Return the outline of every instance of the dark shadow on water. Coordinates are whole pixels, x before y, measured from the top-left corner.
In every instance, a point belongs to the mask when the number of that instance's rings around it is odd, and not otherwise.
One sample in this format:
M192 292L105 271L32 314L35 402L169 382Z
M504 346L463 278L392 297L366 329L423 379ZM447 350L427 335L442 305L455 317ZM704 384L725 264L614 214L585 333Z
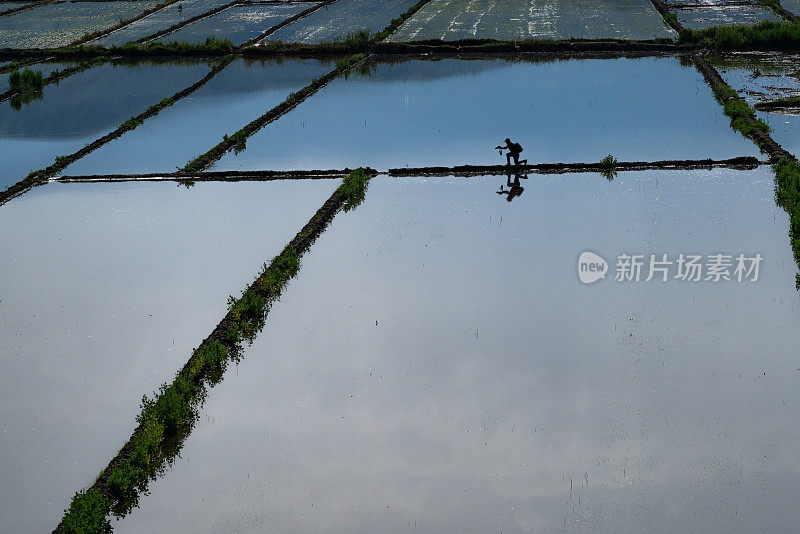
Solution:
M525 189L521 186L520 179L527 179L529 176L519 173L514 173L514 178L512 182L512 173L510 169L507 173L507 181L506 185L508 189L504 191L502 183L500 189L496 193L500 195L506 195L507 202L511 202L515 198L521 196Z

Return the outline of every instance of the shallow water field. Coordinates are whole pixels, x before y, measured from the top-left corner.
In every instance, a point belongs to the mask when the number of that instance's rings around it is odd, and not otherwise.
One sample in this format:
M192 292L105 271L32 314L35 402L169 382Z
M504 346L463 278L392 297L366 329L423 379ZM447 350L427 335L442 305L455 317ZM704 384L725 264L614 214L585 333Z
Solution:
M800 0L781 0L781 6L792 13L796 15L800 15Z
M44 63L38 63L24 67L18 70L24 71L25 68L42 73L43 78L46 78L54 72L58 70L63 70L78 64L77 62L48 62ZM0 74L0 93L7 91L9 88L9 73L4 74ZM6 104L0 103L0 104L4 105Z
M215 15L198 21L159 39L161 42L186 41L192 43L199 43L205 41L209 36L221 39L228 38L236 45L240 45L249 40L253 39L280 22L310 7L310 3L291 3L279 4L249 5L242 5L229 8Z
M9 102L0 103L0 162L0 187L5 188L25 177L29 172L47 167L54 162L56 156L70 154L116 128L127 119L144 111L154 104L202 78L210 69L208 65L199 62L170 64L140 63L134 66L108 63L82 72L45 87L41 99L21 107L18 112Z
M728 57L717 66L726 82L752 105L771 101L781 98L800 97L800 56L794 55L762 54L736 54ZM800 153L800 107L768 111L756 110L756 115L770 126L772 137L787 150L794 154Z
M115 524L116 532L408 532L517 532L597 529L631 532L791 530L800 518L792 499L800 477L795 460L800 450L793 422L799 406L796 394L800 311L794 296L795 266L787 240L788 216L772 202L773 179L769 166L750 171L723 170L621 173L611 183L597 173L527 177L522 195L510 202L496 192L507 178L373 179L365 202L354 213L340 214L305 257L299 274L270 312L265 328L239 364L209 394L197 424L174 465L128 517ZM763 255L758 282L616 282L611 277L588 287L578 282L577 255L589 248L613 262L619 253L658 254L709 250Z
M0 3L0 12L6 11L14 9L21 7L22 7L27 4L25 3Z
M64 170L64 175L170 172L184 165L222 140L224 135L231 135L252 120L281 102L292 92L300 89L317 77L333 69L328 63L315 60L288 60L277 63L238 60L227 67L189 97L180 100L137 128L71 165Z
M600 60L573 60L535 63L480 60L411 61L398 64L377 64L368 78L353 73L348 79L339 78L288 114L251 137L244 152L227 154L213 168L217 170L355 168L364 164L382 171L392 167L507 163L505 157L492 149L507 137L520 141L524 148L522 156L532 163L598 161L611 152L620 161L631 161L759 155L752 143L729 128L729 123L705 82L693 67L682 67L677 57L660 58Z
M100 45L109 47L122 45L126 43L150 36L160 31L165 30L181 22L202 14L220 6L230 3L230 0L187 0L172 4L163 9L93 42Z
M16 48L55 47L67 45L89 33L110 27L121 20L130 18L155 5L156 1L127 1L79 2L58 2L28 10L3 18L0 27L0 48Z
M714 26L738 24L747 25L756 23L764 20L777 21L782 20L772 10L754 3L750 5L744 4L726 5L722 3L704 5L692 5L692 7L672 8L682 26L689 29L698 30Z
M87 485L132 433L141 397L171 378L226 311L227 296L238 295L264 263L278 253L336 188L336 179L283 182L223 184L199 184L188 190L173 183L83 184L48 184L6 204L1 211L0 264L0 354L0 384L4 392L0 410L0 532L45 532L53 529L77 488Z
M523 0L478 2L471 0L432 0L398 29L388 40L393 41L408 41L434 39L452 40L476 38L508 40L590 38L647 39L676 36L675 32L665 25L662 18L648 0L582 0L578 2L563 0Z
M415 0L390 0L386 1L368 0L338 0L333 4L323 7L309 15L282 28L267 38L268 41L298 42L312 44L344 40L348 32L356 32L363 29L373 33L377 33L383 30L393 19L398 17L415 4Z

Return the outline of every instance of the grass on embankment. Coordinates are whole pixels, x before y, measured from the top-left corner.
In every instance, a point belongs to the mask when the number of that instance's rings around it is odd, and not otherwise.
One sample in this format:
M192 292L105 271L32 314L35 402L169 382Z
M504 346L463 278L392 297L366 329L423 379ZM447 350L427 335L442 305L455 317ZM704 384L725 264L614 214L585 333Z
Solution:
M680 35L679 42L683 44L718 50L797 50L800 46L800 24L783 21L762 21L752 25L733 25L719 26L698 30L684 29Z
M794 258L800 268L800 162L787 158L783 158L773 166L775 173L775 187L776 203L784 209L790 215L790 228L789 235ZM800 290L800 273L796 277L796 285Z
M206 388L220 381L229 362L239 360L242 340L252 340L263 327L270 306L280 295L286 285L299 271L301 254L330 221L340 208L347 212L355 208L364 200L370 176L361 167L345 177L330 199L292 241L258 276L239 298L229 297L227 314L211 334L194 352L172 382L163 384L152 397L143 397L135 431L128 442L90 488L76 493L57 531L69 533L105 532L110 529L108 514L123 516L137 503L139 494L167 463L176 456L198 417L198 409L206 394Z

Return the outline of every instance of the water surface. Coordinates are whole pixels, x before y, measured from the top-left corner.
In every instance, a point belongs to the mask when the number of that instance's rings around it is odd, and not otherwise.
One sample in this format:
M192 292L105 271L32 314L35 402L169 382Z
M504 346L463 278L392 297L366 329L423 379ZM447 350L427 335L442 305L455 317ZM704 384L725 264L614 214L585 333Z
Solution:
M706 2L690 7L672 8L682 26L689 29L698 30L721 25L748 25L765 20L776 21L782 20L770 9L759 5L754 2L750 4L730 4L726 2Z
M156 12L125 27L93 42L107 47L117 46L149 36L195 16L202 14L222 5L230 3L230 0L182 0Z
M154 1L127 1L79 2L58 2L28 10L3 18L0 27L0 48L40 48L64 46L89 33L110 27L122 20L130 18L158 4Z
M232 134L282 101L292 92L297 91L334 67L327 63L315 60L294 60L274 62L264 62L239 60L224 69L199 90L166 109L137 128L68 167L63 174L82 174L171 172L208 150L221 141L224 135Z
M0 104L0 170L0 188L4 188L20 180L31 171L41 169L53 163L56 156L70 154L116 128L127 119L142 112L152 105L197 81L208 72L209 68L205 63L165 63L118 64L109 63L87 70L45 87L42 99L23 106L18 112L7 102Z
M282 4L247 5L234 6L208 18L202 19L159 39L162 42L185 41L192 43L201 43L209 37L213 37L221 39L228 38L236 45L240 45L249 40L253 39L280 22L308 8L312 4L302 3L288 3Z
M444 60L378 64L369 78L356 74L336 80L294 110L249 139L244 153L228 153L214 167L219 170L244 169L330 169L368 165L380 170L392 167L506 163L506 159L493 149L507 137L520 141L525 150L521 156L532 162L599 161L609 153L625 161L741 156L759 154L756 146L729 128L729 121L695 67L682 67L677 57L660 58L529 62Z
M402 25L388 40L395 41L407 41L433 39L455 40L472 38L510 40L588 38L649 39L661 37L676 37L675 32L665 25L661 16L648 0L581 0L577 2L566 0L514 0L510 1L492 0L478 2L471 0L433 0Z
M756 54L732 54L717 62L717 67L726 82L752 105L761 102L767 102L782 98L800 97L800 56L795 54L760 53ZM756 110L756 115L770 126L772 137L787 150L796 155L800 153L800 109L787 109L767 112Z
M393 18L397 18L415 4L415 0L390 0L386 1L368 0L338 0L332 4L319 9L311 14L282 28L266 39L271 41L298 42L313 44L343 40L349 32L356 32L360 30L366 30L372 33L378 33L387 27Z
M794 423L798 409L800 303L793 284L796 270L787 239L788 216L773 204L773 176L768 166L749 172L727 170L621 173L611 183L598 174L528 177L523 194L510 203L495 192L507 178L373 180L364 205L338 217L303 259L301 271L271 311L264 331L208 397L197 425L172 469L151 485L139 508L116 525L117 532L555 532L592 529L605 532L672 532L791 531L800 519L794 498L800 488L800 444ZM576 271L578 254L590 248L612 262L619 253L761 253L764 259L757 283L615 282L610 278L588 287L579 282Z
M49 532L56 526L75 491L89 485L131 434L142 395L171 379L226 312L226 297L238 294L273 256L279 253L339 184L338 180L198 185L188 190L173 183L83 184L50 184L11 201L0 210L0 250L0 386L4 392L0 410L0 532Z

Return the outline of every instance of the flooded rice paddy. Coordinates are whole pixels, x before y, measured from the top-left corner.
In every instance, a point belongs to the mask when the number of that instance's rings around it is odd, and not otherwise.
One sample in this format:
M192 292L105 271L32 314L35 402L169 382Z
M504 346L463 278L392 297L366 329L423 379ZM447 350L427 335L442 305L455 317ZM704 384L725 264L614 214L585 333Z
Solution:
M762 54L733 54L720 61L720 72L727 83L752 104L767 103L780 99L800 97L800 56L792 55ZM800 152L800 106L768 111L756 110L756 115L770 126L773 138L792 153Z
M3 18L0 24L0 48L40 48L64 46L92 32L105 29L124 19L130 18L156 5L157 1L135 1L129 0L117 1L56 2L14 14Z
M383 2L376 2L372 0L338 0L332 4L328 5L297 21L282 28L268 37L268 41L296 42L312 44L344 40L348 33L366 30L373 34L381 31L399 14L403 13L417 2L413 0L391 0Z
M204 62L171 64L143 63L133 65L106 63L44 87L42 98L16 109L8 102L0 103L0 165L0 187L4 188L24 178L26 174L52 164L56 156L70 154L116 128L127 119L142 112L154 104L202 78L211 69Z
M524 140L522 157L534 162L598 161L609 153L625 161L758 155L758 148L729 128L727 119L700 75L692 66L683 67L676 57L660 58L526 62L444 60L439 62L419 61L376 65L369 75L337 79L308 101L249 139L243 153L229 153L214 166L214 170L354 168L364 164L383 171L392 167L505 163L505 158L492 149L507 137Z
M210 392L194 430L168 474L150 485L150 493L130 516L114 524L116 532L240 532L493 531L514 532L578 530L671 532L697 529L707 531L791 530L799 518L791 501L799 482L796 460L800 447L792 421L797 410L799 313L794 287L795 266L786 242L787 217L772 201L773 178L768 166L752 171L655 171L620 174L611 183L598 174L527 177L524 193L510 203L496 192L507 178L373 179L364 205L337 218L303 261L302 271L272 310L264 330L235 370ZM758 283L622 283L609 279L592 286L581 285L575 272L578 253L589 248L610 259L621 253L679 253L685 251L760 251L765 260Z
M332 67L326 62L315 60L290 60L279 62L257 62L238 60L224 69L190 97L182 99L139 127L69 166L63 173L70 175L120 173L172 172L222 140L224 135L231 135L252 120L284 100L291 92L299 90L315 78L329 71Z
M22 68L27 68L35 72L40 72L44 78L46 78L57 71L63 70L78 65L78 62L46 62L42 63L38 63ZM0 75L0 94L10 89L8 74L4 75Z
M662 37L674 37L675 33L666 25L649 0L582 0L575 2L560 0L547 0L540 2L532 2L525 0L475 2L467 0L432 0L390 37L390 41L408 41L434 39L454 40L475 38L508 40L590 38L651 39Z
M721 56L686 45L674 56L676 35L649 1L463 0L338 0L333 3L248 1L227 8L221 0L189 0L171 5L91 42L107 46L148 39L180 43L157 58L104 58L90 68L0 104L0 442L0 532L42 532L77 521L108 520L116 532L682 532L792 531L800 519L794 500L800 486L797 383L800 378L796 188L800 166L776 158L800 153L797 108L755 111L773 130L769 139L740 101L723 107L708 85L717 73L753 107L800 95L800 62L794 54L748 52ZM64 45L142 13L155 1L57 2L0 19L0 49ZM773 12L751 1L669 1L671 11L690 28L776 19ZM93 49L0 53L0 57L28 62L44 76L109 52ZM507 138L520 143L527 163L601 164L604 172L522 175L496 146ZM173 172L202 154L180 181L64 182L58 176ZM129 130L79 158L8 186L124 125ZM470 39L640 39L648 42L469 43L437 42ZM394 21L400 24L390 41L433 40L422 46L383 46L367 39ZM364 191L365 173L324 180L313 170L361 167L379 170ZM683 255L701 255L705 281L680 280ZM182 370L172 389L165 389L139 429L140 401ZM578 265L585 251L608 268L589 283ZM248 44L264 36L257 48L201 48L209 36ZM620 274L626 254L641 256L641 274L626 282ZM728 280L710 281L714 255L729 255ZM747 166L711 168L711 162L663 162L750 157ZM110 499L82 515L76 491ZM460 165L485 165L485 176L455 177ZM364 56L335 57L345 46L312 46L345 40ZM756 273L739 271L739 254L762 261ZM264 180L270 171L295 171L303 180ZM209 358L213 344L229 358L219 369ZM651 170L622 170L625 161L644 161ZM266 273L238 302L236 298L269 263ZM12 86L9 73L0 76L0 93ZM118 53L150 54L146 47Z
M139 20L130 25L93 42L105 46L119 46L131 41L135 41L155 34L160 31L166 30L175 25L229 3L231 0L188 0L178 2Z
M173 183L55 184L37 190L3 207L0 270L0 380L4 402L0 404L0 521L1 532L41 532L53 529L77 488L92 482L100 464L113 455L132 432L141 397L172 377L191 351L225 312L227 296L239 294L265 260L278 253L339 184L334 180L228 184L199 184L188 190Z
M294 3L239 5L228 8L217 14L207 18L202 19L163 37L159 40L163 42L184 41L191 43L200 43L211 37L222 39L226 38L231 40L234 44L239 45L249 40L254 39L273 26L303 11L313 4L307 3Z

